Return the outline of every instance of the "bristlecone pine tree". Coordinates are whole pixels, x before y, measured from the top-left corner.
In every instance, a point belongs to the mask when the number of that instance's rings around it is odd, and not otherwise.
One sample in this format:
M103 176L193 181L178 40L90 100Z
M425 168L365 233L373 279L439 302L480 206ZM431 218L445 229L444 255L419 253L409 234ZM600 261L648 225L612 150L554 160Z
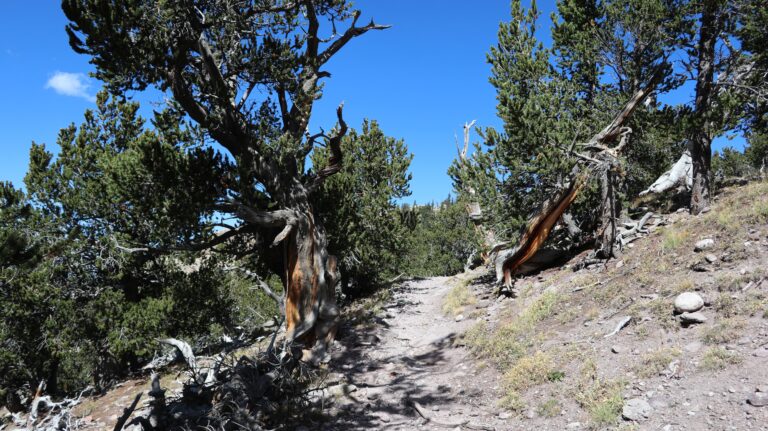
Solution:
M346 0L236 0L232 1L196 0L165 2L142 0L107 2L99 0L63 0L62 7L70 22L67 28L73 50L90 56L96 74L115 95L152 86L172 96L174 108L194 121L204 133L201 146L219 145L227 152L221 175L206 178L217 187L217 194L205 210L239 221L217 237L209 232L184 245L188 248L205 249L244 234L253 238L250 251L258 254L283 281L286 293L285 310L288 339L313 348L314 358L321 357L334 334L339 311L335 302L334 285L338 278L334 257L328 255L325 229L312 206L312 194L331 176L342 169L342 139L347 130L340 105L337 111L338 124L331 133L309 134L308 127L314 103L321 95L322 79L331 76L324 66L352 39L367 32L387 28L372 22L360 26L359 15ZM306 159L321 140L329 150L327 165L305 169ZM174 186L183 189L186 185L183 178ZM347 22L346 30L335 34Z

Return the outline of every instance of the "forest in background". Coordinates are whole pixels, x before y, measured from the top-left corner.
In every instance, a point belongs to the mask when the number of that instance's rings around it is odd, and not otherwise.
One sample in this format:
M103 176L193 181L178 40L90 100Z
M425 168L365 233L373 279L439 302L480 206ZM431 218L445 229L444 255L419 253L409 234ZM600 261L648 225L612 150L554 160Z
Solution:
M559 0L551 46L545 47L534 36L538 11L513 0L510 14L499 27L499 42L488 54L502 129L478 129L479 140L471 146L471 124L450 172L457 197L432 205L408 205L411 155L404 141L387 136L375 119L349 129L339 106L337 124L329 131L307 132L313 102L321 96L321 80L330 78L323 65L353 39L386 26L359 23L350 3L342 0L191 2L196 7L132 0L108 6L99 1L65 0L62 5L71 23L67 30L74 50L90 57L106 87L80 124L61 129L56 157L44 144L32 144L24 191L4 182L0 199L0 404L21 410L42 379L52 395L71 395L90 385L102 391L159 355L158 338L184 338L197 349L210 349L230 339L251 340L286 323L287 338L322 355L339 313L336 305L386 288L397 278L455 274L471 266L493 262L492 252L512 248L550 200L578 182L578 192L538 247L566 253L592 247L597 258L608 259L622 252L615 225L641 194L688 150L692 173L657 200L681 202L695 213L706 209L719 184L729 179L763 176L768 155L766 93L768 4L764 1L672 0ZM138 117L138 106L123 96L153 85L172 97L150 120ZM735 130L745 134L748 144L744 152L728 149L712 154L712 139ZM689 103L669 107L656 99L692 80L697 97ZM633 101L632 110L616 124L616 116Z

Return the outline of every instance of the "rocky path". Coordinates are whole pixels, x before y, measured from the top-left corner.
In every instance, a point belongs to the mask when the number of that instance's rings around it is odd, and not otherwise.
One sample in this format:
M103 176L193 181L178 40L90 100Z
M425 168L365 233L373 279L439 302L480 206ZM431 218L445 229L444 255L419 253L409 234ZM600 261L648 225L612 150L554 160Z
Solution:
M395 289L392 300L383 308L371 330L362 325L345 328L338 338L339 349L334 353L329 388L322 395L334 399L327 411L329 419L322 427L328 430L360 430L365 429L408 430L418 427L425 429L508 429L496 408L498 380L491 369L478 370L466 351L453 345L454 338L472 324L472 319L456 319L444 315L441 310L443 299L456 280L444 277L408 282Z

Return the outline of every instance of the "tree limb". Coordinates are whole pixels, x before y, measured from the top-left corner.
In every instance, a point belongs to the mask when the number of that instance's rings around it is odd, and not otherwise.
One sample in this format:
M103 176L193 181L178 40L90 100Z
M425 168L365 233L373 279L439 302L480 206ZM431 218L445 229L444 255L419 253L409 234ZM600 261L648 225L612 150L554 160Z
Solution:
M339 127L328 141L328 146L330 153L328 164L321 170L317 174L313 179L312 183L309 187L311 191L317 189L326 178L340 171L342 167L343 155L341 148L341 141L347 131L347 125L343 118L343 101L337 109L337 115Z

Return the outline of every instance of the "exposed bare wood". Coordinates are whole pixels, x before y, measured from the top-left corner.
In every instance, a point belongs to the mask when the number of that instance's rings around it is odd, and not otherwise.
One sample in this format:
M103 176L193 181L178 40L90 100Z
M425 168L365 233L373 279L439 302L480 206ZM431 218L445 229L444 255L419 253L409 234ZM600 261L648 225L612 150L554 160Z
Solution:
M675 187L682 186L689 190L692 186L693 182L693 169L690 151L686 150L672 167L664 173L648 188L640 193L641 196L651 193L662 193Z
M638 107L653 91L663 76L663 66L659 65L647 85L638 90L634 94L608 125L590 139L583 147L598 151L594 156L581 155L584 161L584 167L576 166L570 176L570 180L549 200L542 205L542 209L531 218L514 248L499 252L495 260L497 280L509 287L512 283L513 277L520 267L535 255L544 243L556 222L571 204L588 177L594 171L600 169L608 176L607 181L611 183L610 174L613 165L618 164L618 154L627 144L631 129L623 125ZM617 232L615 228L616 216L615 200L612 190L605 190L604 202L615 206L603 210L604 220L601 232L607 236L598 243L603 244L610 242L608 253L610 257ZM608 146L618 139L619 141L615 147ZM605 229L611 229L607 233Z
M512 278L518 268L536 254L547 238L552 228L560 217L575 199L585 181L586 177L582 175L577 175L551 199L544 204L541 211L528 222L526 229L515 247L499 253L496 259L496 273L498 281L503 281L506 286L511 286Z

